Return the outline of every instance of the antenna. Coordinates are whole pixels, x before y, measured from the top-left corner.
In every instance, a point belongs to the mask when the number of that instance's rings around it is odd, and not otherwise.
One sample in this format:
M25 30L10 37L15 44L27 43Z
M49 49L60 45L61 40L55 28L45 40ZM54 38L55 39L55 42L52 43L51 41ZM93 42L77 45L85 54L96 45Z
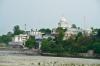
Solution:
M26 23L25 25L25 34L26 32Z

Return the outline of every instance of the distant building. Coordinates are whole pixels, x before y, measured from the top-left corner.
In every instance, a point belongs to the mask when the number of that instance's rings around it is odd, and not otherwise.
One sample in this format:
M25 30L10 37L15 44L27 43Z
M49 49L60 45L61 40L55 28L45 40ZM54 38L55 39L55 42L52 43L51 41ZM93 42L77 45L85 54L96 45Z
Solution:
M65 33L64 39L67 39L72 36L74 37L75 36L80 32L83 34L83 30L82 29L74 28L71 28L67 29L67 31Z
M80 31L82 34L86 34L88 36L91 34L92 30L90 29L85 29L85 30L81 28L75 27L77 28L73 28L72 26L73 25L69 23L71 23L70 20L66 19L65 17L61 17L59 23L58 22L58 27L60 27L64 29L67 29L65 33L64 39L66 39L72 36L74 36L78 34ZM56 34L56 29L55 27L52 31L52 34Z
M69 38L70 37L75 36L80 32L85 35L90 36L90 35L92 31L91 29L85 29L79 28L75 26L76 27L72 27L72 25L70 21L71 20L66 19L65 17L61 17L59 21L58 26L57 28L53 28L51 34L46 34L39 32L36 28L36 30L31 29L31 31L24 31L27 33L23 34L22 34L14 36L12 42L9 43L9 44L14 46L14 45L18 46L16 45L20 46L19 45L24 47L25 43L25 41L29 39L29 36L34 36L38 46L40 49L41 45L42 39L48 39L49 37L53 39L54 39L56 34L57 34L56 30L59 26L60 27L67 30L65 32L64 40Z
M84 30L84 34L88 36L90 36L92 32L92 30L87 28L87 29Z
M61 17L59 23L58 22L58 27L62 27L63 29L70 28L71 28L71 25L69 23L70 21L64 17Z
M31 28L31 31L26 31L25 34L16 35L12 38L12 42L9 42L9 46L10 45L13 47L20 47L20 46L24 47L25 45L25 43L29 38L31 36L35 37L36 43L37 41L37 45L40 49L42 38L43 40L43 33L40 32L36 30L32 30Z
M30 35L35 37L35 39L42 39L42 35L44 34L36 30L31 30Z
M13 39L14 42L23 42L27 40L28 38L29 40L29 36L26 34L19 34L21 35L16 35Z
M25 40L26 42L29 38L29 35L25 34L19 34L21 35L16 35L12 38L12 42L9 42L9 46L10 45L14 47L21 47L22 46L23 48L25 44Z

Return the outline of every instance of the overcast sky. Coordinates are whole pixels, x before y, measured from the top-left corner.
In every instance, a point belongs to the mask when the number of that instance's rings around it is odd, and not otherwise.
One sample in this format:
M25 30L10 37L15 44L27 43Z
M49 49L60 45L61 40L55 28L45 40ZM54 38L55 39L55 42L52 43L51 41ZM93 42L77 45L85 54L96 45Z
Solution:
M5 34L9 31L12 31L14 25L20 25L23 30L24 28L24 24L27 24L27 30L31 29L32 28L36 29L36 28L40 29L38 28L52 28L57 26L57 22L58 23L61 16L65 16L67 18L72 22L70 23L73 23L80 27L82 27L84 23L84 16L86 16L86 21L85 25L88 27L95 27L100 28L100 1L98 0L0 0L0 34Z

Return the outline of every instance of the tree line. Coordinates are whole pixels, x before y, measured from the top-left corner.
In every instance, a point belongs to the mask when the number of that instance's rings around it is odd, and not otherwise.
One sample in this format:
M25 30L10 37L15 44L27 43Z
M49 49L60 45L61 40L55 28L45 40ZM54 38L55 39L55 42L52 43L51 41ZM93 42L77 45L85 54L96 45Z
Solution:
M67 29L58 28L57 27L56 32L58 34L54 35L56 37L54 38L49 37L48 39L42 39L41 46L41 51L44 52L51 53L55 53L59 55L59 54L68 53L85 53L89 50L94 50L95 53L99 53L100 55L100 29L95 29L91 28L92 30L92 32L90 36L84 35L80 32L75 36L71 36L71 37L65 40L63 40L65 31L67 31ZM3 43L8 44L11 40L12 42L12 37L16 36L15 35L23 34L26 32L23 30L21 30L19 25L16 25L15 27L14 25L13 32L9 32L5 35L0 36L0 43ZM30 37L26 42L25 46L29 48L30 49L36 46L36 41L34 36L30 36ZM47 29L43 28L45 29L40 29L39 31L45 34L51 34L51 30L49 29ZM74 25L72 26L76 28L76 26Z
M57 55L66 54L64 53L73 54L82 53L86 53L89 51L87 50L92 50L96 53L100 54L100 29L93 29L91 35L90 36L84 35L80 32L75 36L71 36L71 37L65 40L63 40L64 36L64 34L65 30L61 28L58 28L56 29L57 35L55 35L55 39L53 39L49 37L48 39L44 39L42 40L42 44L41 48L42 52L47 53L56 53ZM94 33L97 32L96 34Z
M0 43L3 43L8 44L11 40L12 42L12 37L14 37L16 35L22 34L26 31L20 29L20 27L21 26L18 25L14 26L13 31L14 32L8 32L7 34L3 35L0 36Z

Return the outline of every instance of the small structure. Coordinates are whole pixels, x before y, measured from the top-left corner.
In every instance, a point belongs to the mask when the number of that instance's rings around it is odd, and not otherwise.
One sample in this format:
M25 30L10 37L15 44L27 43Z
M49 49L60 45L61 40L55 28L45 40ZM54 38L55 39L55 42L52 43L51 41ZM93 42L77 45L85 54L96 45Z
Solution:
M42 39L42 36L44 34L36 30L34 31L35 30L31 30L30 35L35 37L35 39Z
M15 48L19 47L18 48L20 47L24 47L25 44L25 40L26 42L29 38L29 35L25 34L19 34L21 35L16 35L12 38L12 42L9 42L9 46L10 45Z

